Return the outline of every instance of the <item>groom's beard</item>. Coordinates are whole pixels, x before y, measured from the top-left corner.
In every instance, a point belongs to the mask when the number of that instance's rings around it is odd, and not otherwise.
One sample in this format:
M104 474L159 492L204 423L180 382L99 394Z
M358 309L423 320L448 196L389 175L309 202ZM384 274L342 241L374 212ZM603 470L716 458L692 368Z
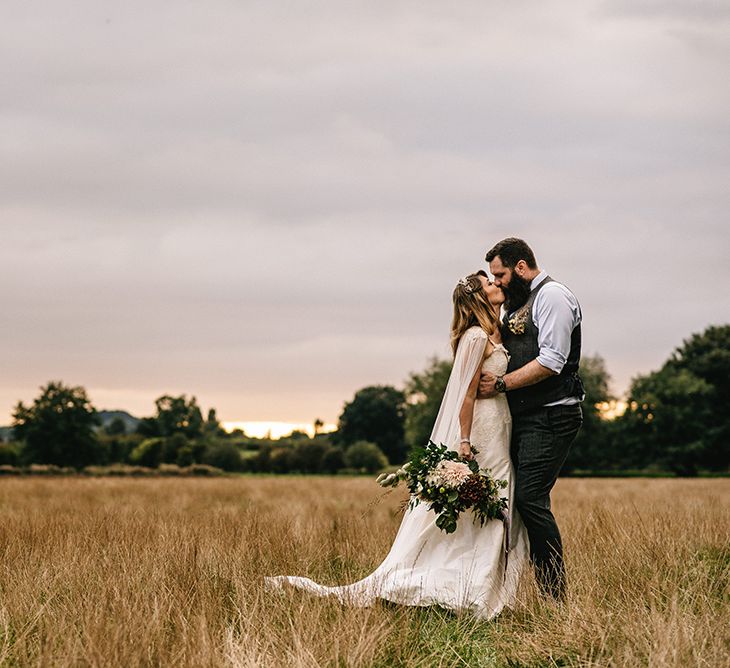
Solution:
M531 291L530 286L530 282L513 272L509 286L501 286L506 297L505 306L508 312L512 312L523 306L527 301Z

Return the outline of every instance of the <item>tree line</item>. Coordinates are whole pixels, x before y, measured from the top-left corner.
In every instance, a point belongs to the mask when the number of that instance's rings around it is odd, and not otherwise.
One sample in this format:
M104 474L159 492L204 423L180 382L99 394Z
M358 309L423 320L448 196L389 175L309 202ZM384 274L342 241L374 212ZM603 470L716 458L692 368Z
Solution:
M710 327L691 336L675 349L660 369L633 379L626 400L626 412L608 420L601 407L615 399L609 392L610 377L603 359L597 355L582 358L580 372L586 391L583 405L584 423L573 445L563 468L563 474L614 475L630 472L643 475L668 473L685 476L728 472L730 465L730 395L730 325ZM410 444L425 442L431 430L450 371L450 362L434 359L424 372L412 375L406 385L406 395L417 400L407 408L405 423L406 442Z
M195 397L162 395L155 402L155 414L141 419L132 434L119 417L101 429L97 412L83 387L67 386L60 382L49 382L29 407L19 401L13 413L13 441L0 444L0 465L52 464L77 468L118 462L155 468L163 464L191 465L205 464L229 471L269 473L306 473L371 472L403 462L410 448L427 442L451 369L450 361L433 358L423 371L411 374L401 390L391 386L369 386L358 391L342 410L335 433L319 434L315 420L315 437L299 431L282 440L248 438L240 431L230 434L223 430L213 408L204 417ZM659 370L633 378L624 414L608 420L600 407L614 398L609 393L610 376L600 355L583 358L580 371L585 384L584 423L565 464L563 474L671 473L688 476L712 472L726 473L730 464L730 423L727 381L730 376L730 325L712 326L683 342Z
M156 469L162 465L185 467L202 464L233 472L280 473L335 473L344 471L354 473L374 473L389 465L388 457L378 444L359 437L357 430L342 428L332 435L319 433L323 423L318 418L314 423L314 439L304 432L294 432L287 438L278 440L249 438L240 429L228 434L221 426L214 407L204 417L195 397L163 395L155 401L155 415L140 419L130 434L123 418L116 417L102 428L99 414L82 386L69 386L53 380L40 389L40 395L29 406L20 401L14 409L11 443L0 443L0 466L20 467L38 464L79 469L120 464ZM380 441L394 462L402 450L402 432ZM385 397L391 398L392 389L384 388Z

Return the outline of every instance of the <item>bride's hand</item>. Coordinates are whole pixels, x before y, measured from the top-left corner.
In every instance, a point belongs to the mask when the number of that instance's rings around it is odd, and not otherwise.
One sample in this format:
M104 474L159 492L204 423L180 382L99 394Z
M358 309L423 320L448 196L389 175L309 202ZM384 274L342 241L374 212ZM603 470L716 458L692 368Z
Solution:
M462 442L459 447L459 456L467 460L472 460L474 456L472 452L472 447L470 443L466 442Z

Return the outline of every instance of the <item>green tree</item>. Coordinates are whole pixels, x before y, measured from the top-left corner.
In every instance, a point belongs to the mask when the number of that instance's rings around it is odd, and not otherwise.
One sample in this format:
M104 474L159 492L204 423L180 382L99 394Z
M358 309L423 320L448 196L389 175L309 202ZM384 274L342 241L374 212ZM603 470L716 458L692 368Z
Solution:
M201 411L194 396L189 401L185 394L177 397L165 395L155 401L157 411L156 420L159 430L159 436L170 436L175 433L181 433L190 438L196 438L202 434L203 426L203 420Z
M156 418L154 417L143 417L138 424L135 432L141 436L150 438L151 437L157 437L161 435L160 426Z
M294 430L289 434L285 438L290 441L305 440L309 440L310 438L309 434L305 431L301 430Z
M405 456L404 430L405 396L402 392L391 386L371 386L362 389L356 393L352 401L346 404L339 420L338 436L346 445L361 441L369 441L376 444L391 462L401 462Z
M359 441L349 446L344 454L345 463L348 467L369 473L376 473L388 465L388 461L385 455L375 443L364 441Z
M405 384L406 407L405 412L405 442L409 449L425 445L429 440L448 381L452 366L452 362L448 360L442 360L432 357L424 371L411 374Z
M208 412L206 420L203 427L203 430L206 435L217 437L227 438L230 435L224 430L217 417L217 412L215 408L211 408Z
M585 390L585 399L582 404L583 424L570 450L563 469L564 473L576 469L599 470L615 468L616 463L607 447L607 442L610 425L601 416L599 405L612 399L609 389L610 376L607 371L604 359L600 355L582 357L580 365L580 374Z
M22 402L18 403L13 414L15 438L23 442L23 458L29 462L81 468L87 465L105 463L105 451L99 444L94 429L98 424L96 410L91 403L84 388L67 386L60 382L49 382L46 386L41 388L41 395L27 408Z
M699 470L726 471L730 463L730 390L727 380L730 376L730 325L708 327L702 334L695 334L678 347L660 370L637 378L632 382L629 399L629 407L619 422L620 429L616 435L633 447L633 464L646 466L659 464L681 475L696 475Z

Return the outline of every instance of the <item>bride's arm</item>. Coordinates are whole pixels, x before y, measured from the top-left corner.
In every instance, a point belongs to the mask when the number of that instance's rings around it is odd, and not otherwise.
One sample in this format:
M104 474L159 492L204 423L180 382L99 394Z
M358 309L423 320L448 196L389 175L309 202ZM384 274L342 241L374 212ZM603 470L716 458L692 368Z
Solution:
M478 368L468 387L459 415L460 429L461 439L458 451L460 456L468 459L472 458L470 437L473 419L474 405L475 402L482 369Z
M486 333L479 327L474 326L465 332L458 344L447 386L429 439L438 444L443 444L460 452L458 442L463 432L459 431L462 427L466 428L465 436L470 436L476 389L479 378L479 371L485 358L488 341Z

